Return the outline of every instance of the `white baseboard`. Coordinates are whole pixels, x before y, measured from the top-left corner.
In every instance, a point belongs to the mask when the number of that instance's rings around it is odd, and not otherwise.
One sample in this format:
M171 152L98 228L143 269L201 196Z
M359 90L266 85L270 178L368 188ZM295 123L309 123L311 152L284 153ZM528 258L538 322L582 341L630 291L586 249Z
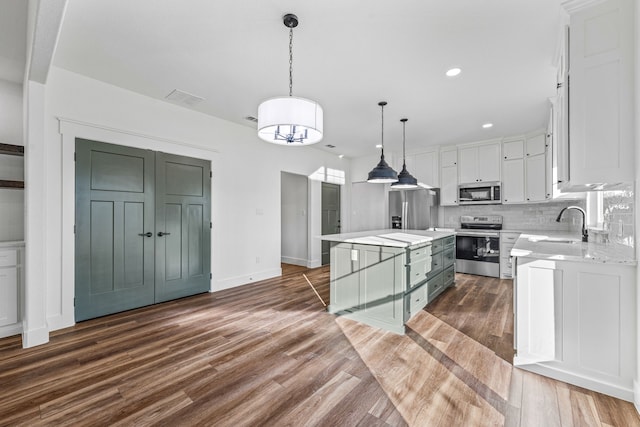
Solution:
M47 323L50 331L53 331L70 327L75 325L74 319L68 319L63 315L56 315L51 317L47 317Z
M272 269L256 272L246 275L237 276L216 281L212 291L217 291L253 283L259 281L281 276L283 271L280 267Z
M618 398L630 402L634 402L634 390L630 387L628 388L618 384L614 384L602 381L598 379L585 376L559 368L540 363L525 364L524 361L516 356L514 359L514 367L526 370L561 381Z
M634 404L637 411L640 415L640 381L636 380L634 380Z
M281 258L281 262L283 263L301 266L307 266L308 262L308 260L304 259L282 256Z
M321 260L309 260L307 263L307 267L310 268L317 268L322 266Z
M33 347L44 344L49 342L49 331L47 327L37 329L29 330L24 330L22 334L22 338L23 348L28 348Z
M21 334L23 330L21 322L20 324L16 324L0 327L0 338L2 338Z

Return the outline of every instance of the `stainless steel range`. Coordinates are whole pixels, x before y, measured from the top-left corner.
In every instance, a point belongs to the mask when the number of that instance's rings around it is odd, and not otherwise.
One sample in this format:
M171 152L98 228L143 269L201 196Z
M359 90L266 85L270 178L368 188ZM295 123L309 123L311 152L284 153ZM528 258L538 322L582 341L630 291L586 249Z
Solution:
M502 216L498 215L490 215L486 216L460 216L461 229L456 230L456 271L460 273L474 274L495 277L500 277L500 236L499 232L502 228Z

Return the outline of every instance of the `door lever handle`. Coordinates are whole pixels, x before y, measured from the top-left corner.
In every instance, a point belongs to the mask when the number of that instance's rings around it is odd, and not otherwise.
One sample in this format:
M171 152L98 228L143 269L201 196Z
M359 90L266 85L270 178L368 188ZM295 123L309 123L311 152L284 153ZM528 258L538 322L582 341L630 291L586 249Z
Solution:
M165 235L169 235L172 233L164 232L158 232L157 236L158 235L160 237L164 236Z
M145 233L140 233L137 235L141 236L152 237L153 233L152 235L152 232L149 232Z

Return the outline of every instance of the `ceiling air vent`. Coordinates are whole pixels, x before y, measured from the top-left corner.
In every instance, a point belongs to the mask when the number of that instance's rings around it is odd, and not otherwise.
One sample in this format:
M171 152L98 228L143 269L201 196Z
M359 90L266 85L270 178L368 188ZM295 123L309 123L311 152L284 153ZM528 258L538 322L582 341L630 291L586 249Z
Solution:
M245 120L255 123L259 122L257 121L259 120L255 117L251 116L247 116L246 115Z
M335 145L329 144L324 145L329 148L335 148Z
M176 89L175 89L164 98L168 100L181 104L189 106L193 106L205 100L204 98Z

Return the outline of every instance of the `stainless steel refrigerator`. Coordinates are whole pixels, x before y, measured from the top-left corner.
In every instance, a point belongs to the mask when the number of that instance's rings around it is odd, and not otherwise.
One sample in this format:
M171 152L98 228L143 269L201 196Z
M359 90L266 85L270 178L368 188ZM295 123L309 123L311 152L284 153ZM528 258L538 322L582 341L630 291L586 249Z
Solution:
M413 190L395 190L389 191L389 212L390 228L424 230L428 228L437 226L438 215L439 195L438 189L415 189Z

